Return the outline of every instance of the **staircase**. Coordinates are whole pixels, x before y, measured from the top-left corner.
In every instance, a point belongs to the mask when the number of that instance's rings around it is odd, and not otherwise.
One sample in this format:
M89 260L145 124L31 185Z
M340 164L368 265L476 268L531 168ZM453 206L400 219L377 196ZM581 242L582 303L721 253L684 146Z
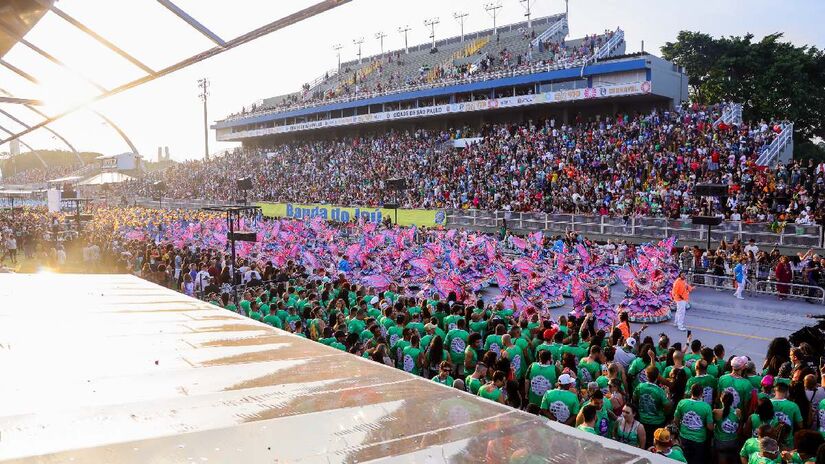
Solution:
M584 59L581 69L580 74L583 78L584 74L584 70L588 64L597 62L599 60L612 56L613 52L624 46L624 33L621 28L618 28L611 38L606 41L599 49L590 56Z
M741 126L743 121L742 118L742 103L732 103L725 106L721 116L713 123L713 128L717 128L723 122L727 125L732 125Z
M561 38L566 37L569 32L567 20L567 16L563 15L560 20L559 20L544 31L531 41L533 48L537 50L540 42L545 42L549 41L557 35L561 33Z
M771 166L778 162L786 163L792 159L793 155L793 123L782 123L782 130L770 144L763 148L757 160L757 165L764 166Z

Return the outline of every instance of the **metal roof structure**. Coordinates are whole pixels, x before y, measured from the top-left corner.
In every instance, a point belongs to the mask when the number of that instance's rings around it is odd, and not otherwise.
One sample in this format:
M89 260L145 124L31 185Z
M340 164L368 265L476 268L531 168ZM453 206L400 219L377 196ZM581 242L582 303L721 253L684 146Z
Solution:
M112 18L123 23L121 29L147 36L163 34L156 28L146 28L142 23L139 29L130 28L129 8L155 8L154 16L175 16L175 26L194 30L210 47L182 50L170 59L146 55L158 52L150 47L140 47L140 54L129 52L115 40L88 24L98 18L76 17L71 10L86 1L80 0L62 0L59 8L54 0L6 0L0 4L0 70L26 83L29 89L37 89L43 77L38 71L49 68L49 77L77 83L77 94L82 96L79 101L68 103L65 107L49 112L44 109L42 97L7 90L7 84L0 86L0 115L23 129L12 129L0 124L0 145L40 129L48 130L80 158L78 153L69 141L48 125L92 103L152 81L278 30L347 3L352 0L321 0L310 6L231 38L221 37L171 0L157 0L153 2L102 2L96 9L114 8ZM48 23L49 35L78 34L89 43L89 54L95 46L108 56L99 64L108 71L116 65L127 69L116 80L105 79L103 69L85 66L81 69L64 62L60 54L39 43L31 34L37 35L39 22L44 29ZM129 138L115 123L98 111L91 110L122 137L132 152L138 153ZM11 56L27 55L43 62L36 71L15 63ZM163 48L173 49L175 45L166 43ZM31 152L36 150L21 141ZM19 112L25 110L26 118ZM64 93L76 93L72 90Z
M666 458L583 432L288 333L133 276L123 275L75 275L42 273L0 275L0 362L5 380L0 383L0 398L6 399L0 411L0 462L5 464L52 463L138 463L164 462L273 463L440 462L463 463L493 462L568 463L666 463ZM59 297L61 303L26 312L32 297L46 290Z

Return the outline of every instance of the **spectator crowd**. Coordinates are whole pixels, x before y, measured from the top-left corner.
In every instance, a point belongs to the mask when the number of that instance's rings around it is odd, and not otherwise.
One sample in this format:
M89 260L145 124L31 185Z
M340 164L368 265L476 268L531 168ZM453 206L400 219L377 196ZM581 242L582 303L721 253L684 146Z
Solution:
M402 207L429 208L474 208L524 212L573 213L627 217L631 216L686 218L697 213L720 214L733 221L766 222L778 228L789 222L806 225L821 222L825 211L825 163L793 161L770 168L755 164L760 153L782 127L776 122L762 121L740 125L715 124L721 108L693 105L678 111L655 111L648 114L619 114L586 120L580 117L564 125L553 119L517 124L487 125L477 132L467 129L444 131L385 132L379 135L286 143L269 147L251 148L208 161L189 161L141 180L120 185L120 193L152 196L153 183L162 179L168 187L165 197L183 199L201 198L231 200L239 197L234 179L250 175L254 184L251 197L259 200L375 206L396 200L396 193L385 188L387 178L406 178L408 187L399 198ZM694 185L705 182L726 184L730 190L727 198L709 200L693 195ZM480 134L481 140L464 148L453 148L452 139Z

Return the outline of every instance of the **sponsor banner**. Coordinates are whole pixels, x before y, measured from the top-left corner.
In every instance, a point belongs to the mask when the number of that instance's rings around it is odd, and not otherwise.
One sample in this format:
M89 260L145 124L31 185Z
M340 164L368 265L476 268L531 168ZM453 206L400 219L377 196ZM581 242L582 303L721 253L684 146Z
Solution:
M332 222L348 222L356 218L362 217L369 222L379 223L388 217L395 223L395 210L384 208L341 207L332 205L311 204L275 203L261 202L256 204L261 208L263 215L269 217L286 217L298 219L308 219L319 217ZM404 226L423 226L432 227L445 225L446 215L443 210L399 209L397 211L398 224Z
M593 88L574 89L546 92L540 94L506 97L496 99L482 100L376 113L300 123L285 126L230 133L219 136L219 140L231 140L275 134L288 133L330 127L435 116L458 113L464 113L505 108L513 108L548 103L557 103L592 99L617 97L650 93L653 88L650 81L632 83L607 85Z

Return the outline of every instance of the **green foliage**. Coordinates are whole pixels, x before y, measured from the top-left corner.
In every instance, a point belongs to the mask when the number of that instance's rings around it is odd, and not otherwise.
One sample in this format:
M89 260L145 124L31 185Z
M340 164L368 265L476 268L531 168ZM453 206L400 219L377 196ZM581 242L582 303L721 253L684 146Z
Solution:
M794 158L804 160L812 159L816 162L825 162L825 143L820 142L818 145L810 142L806 142L799 144L795 144L794 149Z
M782 33L772 34L755 43L751 34L740 37L726 37L716 38L700 32L681 31L674 42L667 42L661 49L663 57L685 67L689 77L689 85L693 100L703 103L714 103L722 101L743 102L746 118L751 120L770 119L783 119L795 122L795 138L799 144L814 137L825 137L825 53L815 47L798 46L782 41Z

